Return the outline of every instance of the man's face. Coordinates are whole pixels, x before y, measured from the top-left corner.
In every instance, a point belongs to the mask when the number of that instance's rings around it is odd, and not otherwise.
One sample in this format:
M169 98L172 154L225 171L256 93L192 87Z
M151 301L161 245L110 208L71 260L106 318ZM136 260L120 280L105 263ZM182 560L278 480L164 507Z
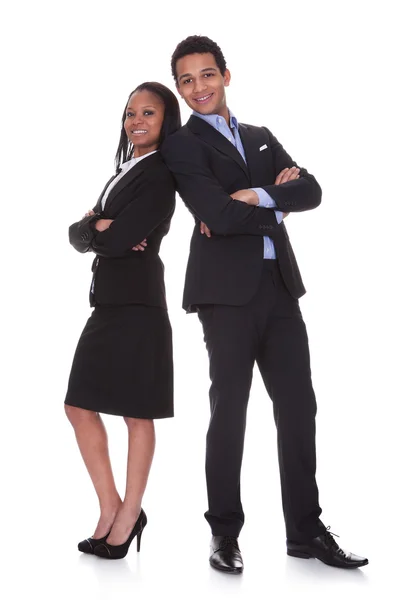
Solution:
M228 69L223 76L217 65L214 57L212 53L206 53L202 54L196 53L185 56L176 62L177 80L177 88L178 92L190 108L204 115L213 114L220 114L226 110L226 105L225 88L230 84L230 73Z

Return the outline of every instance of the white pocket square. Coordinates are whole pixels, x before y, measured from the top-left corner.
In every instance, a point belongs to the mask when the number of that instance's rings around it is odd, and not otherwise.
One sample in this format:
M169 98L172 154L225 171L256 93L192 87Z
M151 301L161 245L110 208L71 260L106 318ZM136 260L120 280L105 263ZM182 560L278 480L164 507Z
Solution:
M262 151L268 148L269 147L265 144L262 146L261 146L259 150Z

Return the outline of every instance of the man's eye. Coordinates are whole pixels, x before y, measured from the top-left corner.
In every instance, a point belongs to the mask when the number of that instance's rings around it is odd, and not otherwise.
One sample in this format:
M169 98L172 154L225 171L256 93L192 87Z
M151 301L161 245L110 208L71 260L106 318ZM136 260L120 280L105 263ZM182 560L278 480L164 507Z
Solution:
M205 76L203 77L210 77L214 76L214 73L207 73L203 75Z
M183 80L184 85L185 84L191 82L192 81L190 78L188 79Z

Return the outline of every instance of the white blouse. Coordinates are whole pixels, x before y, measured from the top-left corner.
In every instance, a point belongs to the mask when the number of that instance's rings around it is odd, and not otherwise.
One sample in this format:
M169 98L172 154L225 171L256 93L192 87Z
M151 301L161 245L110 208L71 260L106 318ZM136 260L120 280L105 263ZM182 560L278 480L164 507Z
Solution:
M120 173L112 180L103 195L101 203L102 207L102 210L104 210L105 204L110 192L113 188L122 178L125 174L139 162L143 159L158 151L159 150L155 150L137 158L133 158L126 162L122 164Z

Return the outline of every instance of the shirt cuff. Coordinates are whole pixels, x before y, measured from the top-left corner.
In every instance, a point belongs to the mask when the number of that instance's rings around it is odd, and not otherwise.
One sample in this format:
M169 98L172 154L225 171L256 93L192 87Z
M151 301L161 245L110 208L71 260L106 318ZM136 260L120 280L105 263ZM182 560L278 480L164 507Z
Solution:
M259 202L258 206L266 208L275 208L276 204L272 197L262 188L249 188L256 192L259 198Z
M276 210L275 213L276 219L279 225L282 222L283 218L283 212L278 210Z

